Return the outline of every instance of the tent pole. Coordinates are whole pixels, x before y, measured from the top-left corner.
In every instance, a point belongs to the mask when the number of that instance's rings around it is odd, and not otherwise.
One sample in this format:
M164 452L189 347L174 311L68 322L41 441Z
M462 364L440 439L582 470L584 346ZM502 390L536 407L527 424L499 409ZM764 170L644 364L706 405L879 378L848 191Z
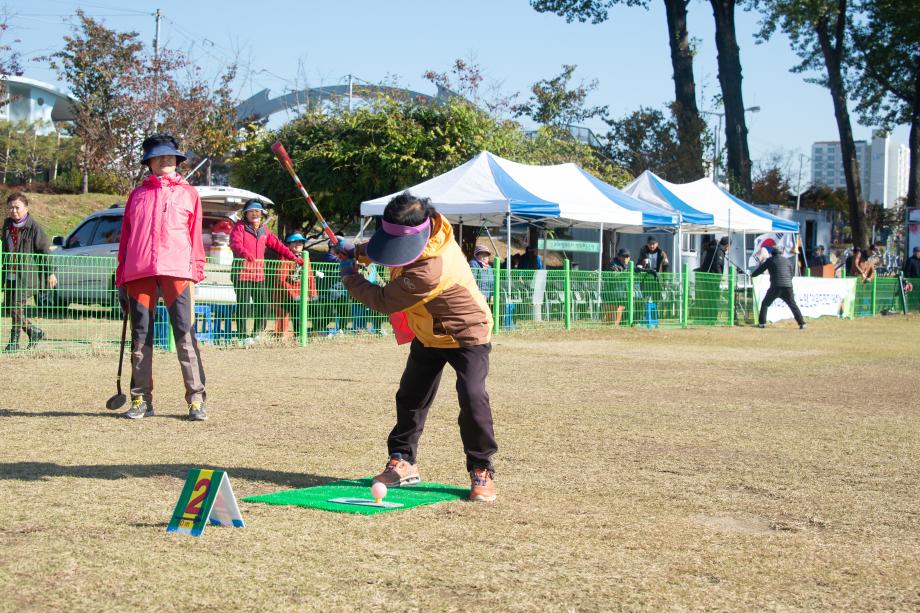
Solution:
M682 228L683 224L681 212L678 215L679 222L676 235L677 235L677 245L674 252L676 256L675 261L676 266L675 271L682 271L683 263L682 240Z
M506 263L507 277L506 286L507 284L507 292L506 305L511 299L511 216L510 211L507 214L506 219L507 241ZM509 208L510 210L510 202L509 204Z
M599 238L598 242L599 246L598 263L598 271L600 272L603 268L603 229L604 225L602 221L599 230Z
M544 269L546 268L546 225L542 229L543 245L542 254L542 258Z
M485 230L486 234L490 241L493 251L493 252L497 257L498 251L495 242L492 235L487 226L485 221L483 219L481 229Z

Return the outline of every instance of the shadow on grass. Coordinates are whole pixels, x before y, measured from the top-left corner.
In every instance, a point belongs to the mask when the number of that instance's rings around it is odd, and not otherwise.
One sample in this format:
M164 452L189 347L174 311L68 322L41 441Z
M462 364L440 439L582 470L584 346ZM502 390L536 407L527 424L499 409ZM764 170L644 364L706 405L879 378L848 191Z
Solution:
M107 410L80 412L70 411L27 411L4 409L0 409L0 417L107 417L124 418L124 414L127 409L127 405L116 410ZM145 420L154 419L173 419L177 420L188 421L188 414L162 414L158 413L153 416L144 418Z
M67 466L46 462L15 462L11 463L0 463L0 480L41 481L56 477L72 477L94 479L114 480L126 478L173 477L184 478L190 469L211 468L226 471L231 478L259 482L269 482L276 485L294 488L302 488L327 484L340 478L309 474L288 472L246 467L215 467L186 464L125 464L103 465L81 465Z
M106 410L81 412L73 411L26 411L6 409L0 409L0 417L78 417L111 416L120 417L123 412Z

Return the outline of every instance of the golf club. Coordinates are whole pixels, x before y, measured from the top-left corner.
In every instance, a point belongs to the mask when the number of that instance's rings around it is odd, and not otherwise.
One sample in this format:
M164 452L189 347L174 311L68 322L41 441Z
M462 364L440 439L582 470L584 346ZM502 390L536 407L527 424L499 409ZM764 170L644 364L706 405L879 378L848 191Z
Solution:
M121 408L126 402L126 395L122 392L121 381L125 343L128 319L128 313L127 309L122 309L124 310L120 349L119 362L116 383L117 389L117 393L108 399L106 403L106 408L110 410L116 410Z
M317 218L324 232L329 238L330 244L335 245L339 242L339 239L328 225L299 178L294 169L292 161L283 145L280 141L275 141L271 148L276 157L292 178L314 214Z

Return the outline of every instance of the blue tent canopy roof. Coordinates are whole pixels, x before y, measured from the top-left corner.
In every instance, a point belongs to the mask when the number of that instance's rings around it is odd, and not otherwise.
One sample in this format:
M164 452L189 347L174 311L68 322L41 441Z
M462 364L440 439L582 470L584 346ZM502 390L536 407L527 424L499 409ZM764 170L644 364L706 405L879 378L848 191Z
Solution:
M510 161L483 151L467 163L408 189L415 195L429 198L436 209L450 218L461 220L475 220L496 225L505 223L507 217L557 227L602 227L627 231L641 231L646 227L678 227L678 217L671 212L633 198L571 163L548 166L533 166ZM380 215L394 194L361 203L361 215Z

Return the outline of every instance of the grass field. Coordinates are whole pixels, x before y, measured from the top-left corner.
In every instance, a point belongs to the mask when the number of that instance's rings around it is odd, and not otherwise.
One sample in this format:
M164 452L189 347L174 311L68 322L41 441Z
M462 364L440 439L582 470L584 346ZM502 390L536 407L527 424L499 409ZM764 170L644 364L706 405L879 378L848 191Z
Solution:
M204 350L211 419L204 423L186 423L175 356L157 354L157 417L134 422L115 418L102 407L114 388L115 355L0 358L0 425L0 499L0 610L564 610L659 609L778 610L920 610L920 319L892 317L852 321L820 320L802 334L791 326L663 331L629 330L501 336L495 343L489 386L496 420L499 501L490 505L455 502L368 517L241 503L246 529L209 527L200 539L166 534L165 528L188 468L205 465L227 469L238 497L374 474L384 465L394 394L406 353L389 339L318 342L305 349ZM457 426L453 375L447 374L421 443L420 470L426 480L467 484Z

